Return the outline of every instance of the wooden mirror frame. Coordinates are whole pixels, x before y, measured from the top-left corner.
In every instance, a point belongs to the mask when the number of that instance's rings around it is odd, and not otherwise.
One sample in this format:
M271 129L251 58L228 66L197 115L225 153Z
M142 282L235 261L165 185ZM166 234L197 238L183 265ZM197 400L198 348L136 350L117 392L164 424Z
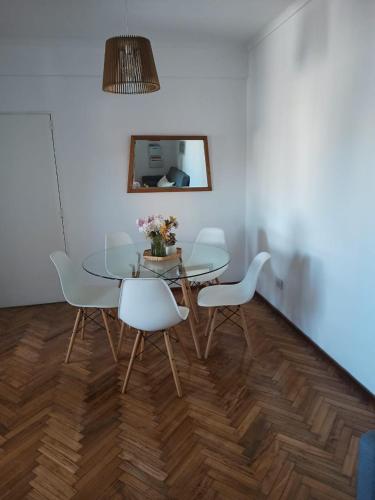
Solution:
M205 191L212 191L210 164L209 157L207 136L185 135L131 135L128 175L127 193L132 193L168 192L182 192ZM160 188L154 187L146 188L142 187L138 188L133 188L134 174L135 145L137 140L147 140L151 141L170 140L203 140L206 166L207 186L205 187L180 187Z

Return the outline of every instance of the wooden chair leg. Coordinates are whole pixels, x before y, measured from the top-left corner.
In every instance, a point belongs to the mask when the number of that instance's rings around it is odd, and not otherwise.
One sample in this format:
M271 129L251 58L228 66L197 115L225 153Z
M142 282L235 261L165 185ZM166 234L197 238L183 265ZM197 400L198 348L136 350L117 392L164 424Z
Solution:
M251 353L252 355L252 346L250 334L248 330L247 322L243 308L243 306L240 306L239 310L242 324L245 338L246 340L250 355Z
M82 317L81 334L81 340L84 340L85 324L85 319L86 309L82 309Z
M125 323L123 322L122 321L120 332L119 339L117 347L117 356L119 356L121 349L121 348L123 337L125 327Z
M105 312L102 308L101 311L101 312L107 335L111 349L115 362L117 362L117 357L113 342L110 330L108 324L107 317Z
M192 293L189 281L185 279L181 281L181 286L183 295L183 299L185 306L189 308L192 313L194 317L194 320L197 324L199 321L198 313L197 311L195 302Z
M186 346L184 341L181 340L181 337L179 333L175 327L174 327L171 329L175 335L178 342L181 347L181 349L183 352L187 360L189 365L191 364L191 360L187 346Z
M122 322L118 315L118 308L115 308L111 310L114 312L112 312L114 319L113 318L114 323L116 323L121 329L122 323Z
M130 359L126 374L122 388L121 392L125 394L127 387L134 362L136 355L139 343L142 333L138 330L136 338L134 342Z
M217 312L217 308L214 308L213 314L210 327L210 330L207 342L205 353L205 360L206 358L207 360L210 349L215 329L215 323Z
M208 319L207 323L204 333L205 338L207 336L210 329L210 327L213 315L214 309L215 308L210 307L208 310Z
M198 359L201 359L201 354L199 341L197 337L194 322L191 315L192 314L188 314L188 319L195 347ZM189 304L188 294L186 286L186 280L182 280L181 285L185 303Z
M68 363L70 358L71 353L75 339L77 331L78 331L78 324L79 326L80 318L82 313L82 309L80 308L79 307L76 317L71 337L68 348L67 355L66 353L65 363Z
M199 340L196 333L194 321L189 313L188 319L192 336L196 351L198 360L199 359L201 359L201 352L200 347Z
M199 323L199 317L198 310L195 298L189 282L187 281L186 286L187 284L187 290L189 299L189 303L186 307L190 307L193 313L194 319L196 323Z
M168 355L173 376L176 387L177 393L179 397L182 397L182 392L178 374L174 359L172 347L170 342L169 333L166 331L164 331L164 338Z
M114 323L118 323L119 325L118 310L117 308L112 308L111 310L112 320Z
M139 358L141 362L143 359L143 354L145 343L144 336L144 332L142 332L142 335L139 347Z

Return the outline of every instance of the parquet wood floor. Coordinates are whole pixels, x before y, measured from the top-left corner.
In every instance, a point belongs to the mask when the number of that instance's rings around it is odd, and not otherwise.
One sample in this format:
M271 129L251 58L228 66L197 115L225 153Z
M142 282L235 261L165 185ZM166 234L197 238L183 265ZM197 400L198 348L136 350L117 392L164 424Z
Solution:
M152 347L146 351L143 361L136 361L127 395L120 395L120 389L130 352L130 337L125 340L119 365L114 364L104 331L93 324L87 328L85 341L78 339L69 366L63 363L75 311L66 304L57 304L0 310L0 499L116 499L143 500L174 499L281 500L292 499L347 500L355 498L356 465L360 434L375 426L375 407L372 399L260 299L256 298L246 309L254 346L254 357L247 355L244 337L231 326L224 327L216 334L210 356L206 362L196 360L188 327L183 327L193 362L189 366L178 345L174 346L184 397L177 397L167 358ZM205 317L201 312L203 330Z

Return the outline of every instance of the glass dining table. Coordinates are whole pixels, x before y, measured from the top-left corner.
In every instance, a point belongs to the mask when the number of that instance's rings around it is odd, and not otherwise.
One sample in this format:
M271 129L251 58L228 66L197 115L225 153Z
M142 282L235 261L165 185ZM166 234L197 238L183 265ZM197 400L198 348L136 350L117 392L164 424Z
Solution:
M143 254L150 246L149 242L145 241L137 243L105 249L92 253L83 260L82 265L83 269L92 275L113 280L123 280L129 278L159 278L164 280L171 286L176 285L181 287L185 305L191 309L192 313L188 317L191 331L198 358L202 357L198 338L196 332L195 325L198 321L197 305L193 297L190 284L194 282L194 278L199 278L199 282L206 274L209 278L210 273L226 268L230 261L230 254L224 249L206 244L187 242L177 242L178 254L169 260L154 261L146 259Z

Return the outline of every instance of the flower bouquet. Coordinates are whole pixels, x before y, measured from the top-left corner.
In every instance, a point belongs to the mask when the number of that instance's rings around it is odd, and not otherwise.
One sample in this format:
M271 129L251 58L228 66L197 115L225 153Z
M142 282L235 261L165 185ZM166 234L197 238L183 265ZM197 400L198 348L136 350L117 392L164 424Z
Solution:
M175 248L176 238L175 230L179 226L176 217L170 216L167 218L161 215L155 215L144 218L137 219L136 223L140 232L143 232L147 238L151 240L151 255L154 257L165 257L166 255L170 255L176 252Z

